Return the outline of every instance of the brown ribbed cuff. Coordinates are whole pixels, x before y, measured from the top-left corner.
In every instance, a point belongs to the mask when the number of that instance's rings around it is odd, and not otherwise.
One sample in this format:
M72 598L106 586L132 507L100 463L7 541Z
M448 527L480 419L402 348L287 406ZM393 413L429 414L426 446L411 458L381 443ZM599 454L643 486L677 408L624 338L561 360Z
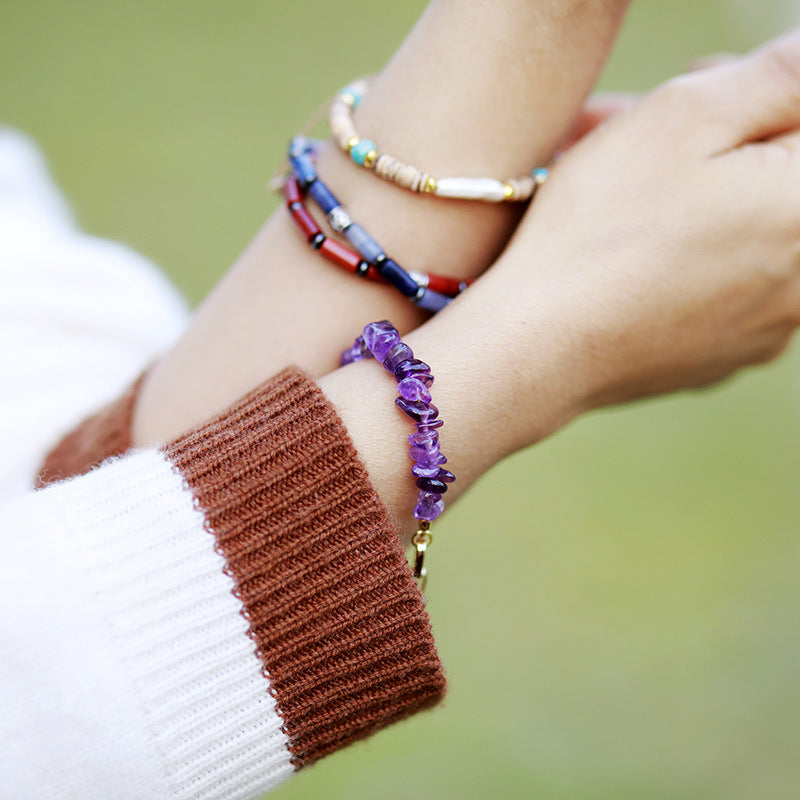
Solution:
M375 492L339 417L318 386L298 369L290 367L212 421L167 445L164 450L188 483L229 566L288 735L295 766L303 766L410 713L436 703L444 694L445 682L422 597L413 578L388 515Z
M81 423L77 428L65 436L47 456L39 471L36 486L42 486L87 472L108 458L124 454L132 447L131 431L134 408L146 373L143 373L137 380L121 397Z

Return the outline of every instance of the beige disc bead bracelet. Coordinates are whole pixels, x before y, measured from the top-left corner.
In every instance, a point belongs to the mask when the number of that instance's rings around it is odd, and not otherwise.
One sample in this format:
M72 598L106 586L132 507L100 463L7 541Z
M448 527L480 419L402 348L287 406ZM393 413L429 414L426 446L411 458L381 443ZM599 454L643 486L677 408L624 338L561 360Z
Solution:
M353 117L355 110L369 89L367 81L360 78L340 91L331 104L329 112L329 124L332 137L337 144L357 165L367 168L381 178L413 192L454 199L478 200L487 202L526 201L532 198L539 186L546 181L549 171L545 168L534 168L530 174L514 179L500 180L492 178L453 177L439 178L388 154L380 153L374 141L360 136L356 130Z

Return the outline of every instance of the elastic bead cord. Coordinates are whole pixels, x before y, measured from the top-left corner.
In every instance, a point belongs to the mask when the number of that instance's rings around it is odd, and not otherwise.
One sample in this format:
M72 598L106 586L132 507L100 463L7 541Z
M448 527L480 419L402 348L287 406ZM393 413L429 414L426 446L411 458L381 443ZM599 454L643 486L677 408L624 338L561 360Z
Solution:
M342 365L372 357L398 381L398 396L395 401L399 409L414 422L416 431L408 437L410 456L414 462L412 473L419 491L413 514L419 522L419 527L412 540L415 547L414 575L424 581L426 574L424 558L432 539L429 525L445 510L443 496L456 477L442 466L448 461L440 449L439 430L444 424L435 405L431 401L430 387L435 382L430 366L415 357L410 347L402 341L398 332L388 320L367 324L352 346L341 355Z
M429 275L427 280L419 281L385 253L383 249L359 224L354 222L336 197L319 178L314 161L315 142L304 137L295 137L290 144L289 159L298 194L309 196L323 213L332 229L345 237L363 261L386 282L392 285L421 308L435 313L449 303L453 295L464 289L467 283L451 282L442 285L443 279ZM295 199L295 186L287 186L288 182L284 186L284 194L293 219L312 245L322 250L326 239L301 201ZM343 256L346 268L368 275L370 271L351 267L352 259ZM453 294L439 292L438 288L448 288ZM322 236L322 240L315 239L318 233ZM343 261L331 258L339 264Z
M545 182L549 174L547 168L536 168L528 175L502 181L492 178L479 178L463 177L439 178L399 159L381 152L374 141L360 136L353 120L354 112L368 90L368 83L361 78L341 90L332 101L329 111L329 125L332 137L342 151L349 155L353 162L370 170L383 179L415 193L430 194L444 198L478 200L487 202L524 201L531 199L540 185Z

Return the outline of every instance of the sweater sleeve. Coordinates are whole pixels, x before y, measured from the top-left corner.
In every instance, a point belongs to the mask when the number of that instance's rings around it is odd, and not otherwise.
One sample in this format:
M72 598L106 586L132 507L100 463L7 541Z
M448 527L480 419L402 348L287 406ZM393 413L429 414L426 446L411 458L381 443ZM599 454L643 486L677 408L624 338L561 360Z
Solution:
M0 410L0 500L23 493L30 487L36 469L52 446L81 420L121 394L124 388L180 335L187 321L187 306L169 282L149 261L123 245L85 234L77 228L50 177L40 153L30 139L0 126Z
M0 520L10 551L6 578L0 584L0 683L4 696L0 774L9 797L105 798L172 798L210 800L255 798L298 770L345 745L441 699L445 684L424 605L387 514L375 493L338 416L319 388L299 370L290 369L273 378L215 419L162 448L129 453L85 474L20 497L0 508Z

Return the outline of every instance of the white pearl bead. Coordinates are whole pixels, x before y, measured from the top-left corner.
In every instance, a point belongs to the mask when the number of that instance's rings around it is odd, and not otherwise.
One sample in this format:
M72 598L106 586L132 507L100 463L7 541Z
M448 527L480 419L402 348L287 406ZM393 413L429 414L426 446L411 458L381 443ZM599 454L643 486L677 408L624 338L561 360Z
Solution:
M501 202L505 200L505 187L502 182L491 178L441 178L437 180L437 185L434 194L443 197L481 200L495 202Z

